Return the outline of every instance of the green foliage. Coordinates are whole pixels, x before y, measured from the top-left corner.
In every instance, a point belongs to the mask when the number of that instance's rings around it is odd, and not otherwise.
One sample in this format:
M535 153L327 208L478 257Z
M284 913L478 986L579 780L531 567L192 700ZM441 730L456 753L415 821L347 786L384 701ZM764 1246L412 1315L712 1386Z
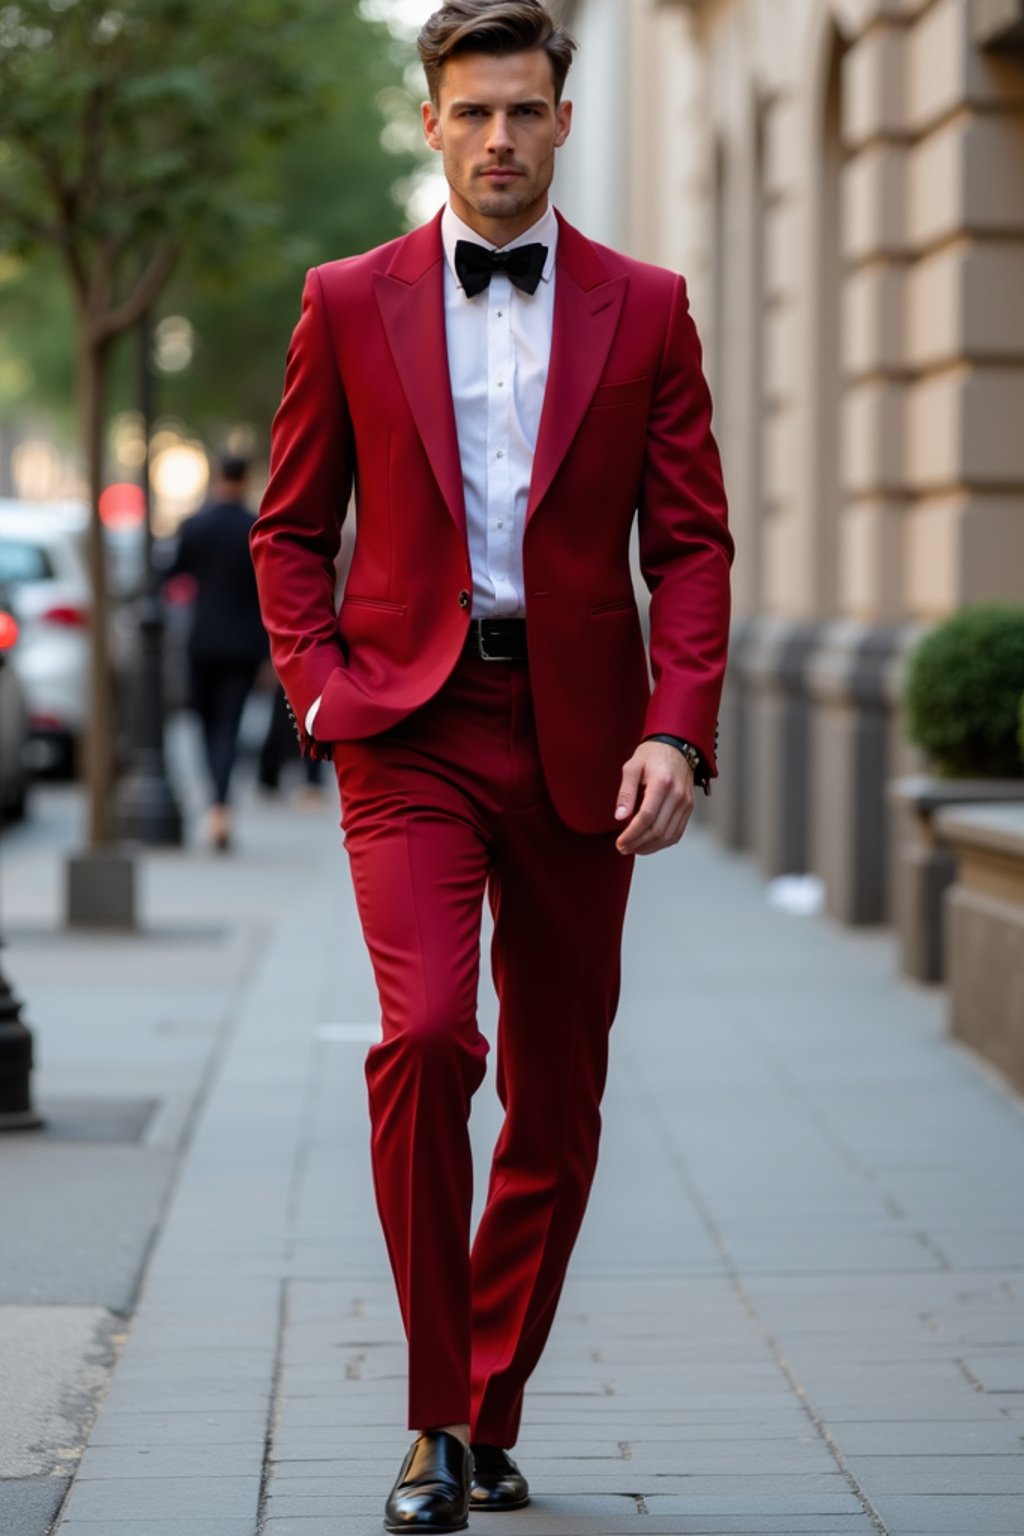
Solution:
M1019 713L1018 736L1018 745L1022 764L1024 764L1024 693L1022 693L1020 701Z
M332 51L338 65L323 113L283 143L260 155L246 178L255 201L274 210L273 221L249 232L245 243L234 250L230 269L201 251L184 263L161 304L164 312L186 315L196 335L196 358L187 372L162 378L159 391L162 408L187 421L208 440L216 441L230 421L242 419L256 426L264 441L280 396L287 343L298 316L303 276L310 266L366 250L399 234L404 222L393 189L418 163L410 153L390 153L381 144L383 121L377 102L400 77L405 54L385 31L340 8L334 23Z
M138 0L118 10L103 0L23 0L0 8L0 162L4 171L0 204L0 244L21 253L38 244L58 244L84 260L93 255L116 260L130 244L169 234L180 240L203 229L257 140L272 141L314 115L331 75L331 61L315 41L336 7L327 0ZM233 222L238 211L220 206L221 221Z
M926 635L910 659L906 689L907 724L911 739L926 752L938 771L951 776L1013 777L1022 771L1017 739L1024 677L1024 605L994 603L965 608Z
M187 315L196 330L197 352L189 370L160 380L160 406L211 438L240 417L266 427L279 396L284 352L297 312L303 272L309 265L371 246L399 232L402 219L391 189L415 161L382 148L380 97L395 90L409 53L384 27L364 21L356 0L137 0L117 13L95 0L29 0L13 7L0 2L0 249L0 420L45 406L57 427L68 434L74 423L74 309L112 307L131 292L144 260L162 240L181 252L176 271L158 299L161 312ZM134 366L119 350L109 385L113 407L130 405Z

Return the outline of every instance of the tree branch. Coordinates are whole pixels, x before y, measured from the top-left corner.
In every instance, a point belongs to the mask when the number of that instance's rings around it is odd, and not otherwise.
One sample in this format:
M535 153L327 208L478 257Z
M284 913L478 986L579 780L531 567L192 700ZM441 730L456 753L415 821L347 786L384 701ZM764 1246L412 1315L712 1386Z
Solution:
M123 302L92 320L92 334L95 340L108 339L134 325L152 304L168 279L180 255L180 243L175 240L167 240L158 245L133 290Z

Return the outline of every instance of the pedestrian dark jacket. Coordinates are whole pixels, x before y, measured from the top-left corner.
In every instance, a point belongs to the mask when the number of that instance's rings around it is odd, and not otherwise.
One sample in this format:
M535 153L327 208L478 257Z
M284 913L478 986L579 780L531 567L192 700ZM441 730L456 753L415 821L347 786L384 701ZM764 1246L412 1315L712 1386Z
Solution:
M249 551L249 536L254 519L248 508L240 502L220 502L207 505L181 525L176 555L165 579L181 574L191 575L198 584L188 651L194 661L259 662L268 654L268 644L260 613L254 572Z

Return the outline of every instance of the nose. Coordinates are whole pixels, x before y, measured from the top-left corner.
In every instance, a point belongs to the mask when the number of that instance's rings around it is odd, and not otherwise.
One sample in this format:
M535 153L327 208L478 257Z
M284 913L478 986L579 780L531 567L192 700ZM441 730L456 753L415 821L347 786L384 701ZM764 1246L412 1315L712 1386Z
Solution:
M491 120L490 131L488 137L488 150L492 153L499 154L512 146L512 142L507 114L500 112L495 112Z

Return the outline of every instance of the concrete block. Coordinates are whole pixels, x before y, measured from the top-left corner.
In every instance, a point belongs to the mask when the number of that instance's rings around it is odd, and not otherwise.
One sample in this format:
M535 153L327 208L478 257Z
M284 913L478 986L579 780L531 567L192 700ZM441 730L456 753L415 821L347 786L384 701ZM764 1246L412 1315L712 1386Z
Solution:
M803 528L790 507L782 508L766 520L762 534L763 584L763 603L766 613L794 617L812 608L812 591L811 556Z
M908 152L906 168L906 217L908 238L921 252L968 232L1004 234L1019 232L1024 225L1024 178L1019 171L1024 158L1024 113L1013 116L958 116L943 125Z
M906 116L912 131L919 134L968 105L990 107L1001 104L1011 109L1024 99L1024 77L1015 62L980 50L972 34L973 0L939 0L907 35L906 84Z
M973 804L1024 800L1024 777L1018 782L1003 780L956 780L921 774L895 780L890 785L890 800L896 811L896 840L893 886L895 919L900 941L901 964L904 974L918 981L937 982L944 975L943 912L945 897L956 877L956 860L950 847L936 837L935 816L943 808Z
M919 370L957 361L964 351L964 290L969 247L962 243L941 248L910 267L906 276L906 315L905 348L908 362Z
M962 494L956 494L919 500L908 507L904 525L906 544L904 567L906 574L906 601L909 614L920 620L934 620L954 611L960 604L961 573L959 560L960 542L960 524L964 515L965 503Z
M897 25L877 25L856 39L847 50L842 62L842 131L844 144L850 149L861 148L870 140L899 138L906 132L905 113L904 69L905 30Z
M1016 601L1021 597L1020 573L1024 568L1024 518L1018 497L977 493L962 499L958 528L959 540L959 589L961 603L998 599Z
M964 318L961 346L965 355L972 357L1024 358L1024 230L1018 243L976 241L971 244L964 267Z
M897 494L902 490L904 473L903 454L904 390L902 385L878 379L872 379L850 386L843 394L841 405L840 476L844 492L850 499L888 492Z
M908 486L921 491L936 491L964 484L982 487L1024 483L1024 436L1019 427L1024 418L1024 368L1018 372L992 368L978 368L970 370L959 369L924 378L906 390L906 478Z
M977 808L940 812L936 822L938 836L953 848L958 868L957 881L945 900L951 1032L1002 1070L1018 1088L1024 1087L1024 811L1023 807Z
M841 241L844 258L855 263L886 255L900 257L907 251L906 202L907 150L891 144L871 144L853 155L843 169L841 181Z
M841 511L838 540L839 606L843 614L866 622L894 618L902 613L904 584L903 557L905 543L903 526L905 502L880 496L849 503Z
M841 298L842 310L841 360L844 375L850 380L872 375L900 372L904 365L904 319L905 269L902 263L886 261L866 265L850 273L843 285Z

